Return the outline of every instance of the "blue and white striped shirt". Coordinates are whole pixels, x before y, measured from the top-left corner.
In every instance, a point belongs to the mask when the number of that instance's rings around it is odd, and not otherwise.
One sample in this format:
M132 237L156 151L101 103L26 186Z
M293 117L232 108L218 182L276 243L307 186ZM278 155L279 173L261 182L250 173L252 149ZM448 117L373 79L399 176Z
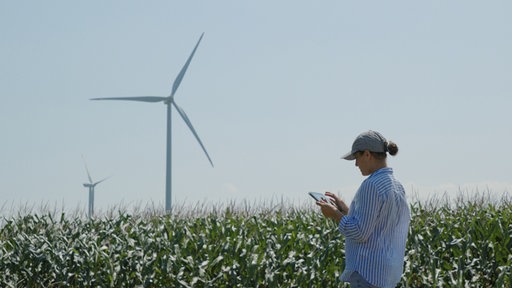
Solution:
M350 206L349 214L343 217L339 224L339 231L346 237L345 244L346 257L345 269L340 278L343 281L348 281L352 273L356 271L370 283L379 287L396 287L403 272L405 247L410 219L410 212L403 186L394 178L392 168L385 167L376 171L363 181Z

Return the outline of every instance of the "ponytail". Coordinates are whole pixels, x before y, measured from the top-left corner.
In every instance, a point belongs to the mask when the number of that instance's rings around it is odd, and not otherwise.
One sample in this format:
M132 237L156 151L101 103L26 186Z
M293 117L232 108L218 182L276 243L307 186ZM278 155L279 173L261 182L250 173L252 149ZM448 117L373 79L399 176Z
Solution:
M388 141L387 144L386 149L388 153L392 156L395 156L398 152L399 150L397 144L391 141Z

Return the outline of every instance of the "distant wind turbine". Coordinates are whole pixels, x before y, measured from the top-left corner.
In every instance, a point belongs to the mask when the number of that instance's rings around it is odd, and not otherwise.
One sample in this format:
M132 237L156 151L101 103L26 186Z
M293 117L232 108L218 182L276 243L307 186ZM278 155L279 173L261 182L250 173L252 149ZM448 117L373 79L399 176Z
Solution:
M166 151L167 155L166 160L166 194L165 203L167 212L171 212L172 203L171 202L171 179L172 175L171 164L171 132L172 128L171 121L171 111L172 113L171 105L175 107L178 113L194 135L213 168L213 163L198 135L193 127L193 126L183 109L177 105L174 96L183 78L199 44L204 34L202 33L190 56L175 79L172 88L170 96L166 97L156 96L145 96L125 97L103 98L94 98L90 100L120 100L146 102L163 102L167 107L167 140Z
M90 183L84 183L83 186L89 189L89 198L88 215L90 219L93 216L94 212L94 194L95 190L94 190L96 185L104 181L109 178L105 178L99 181L95 182L94 183L91 177L84 157L82 156L87 174L89 182Z

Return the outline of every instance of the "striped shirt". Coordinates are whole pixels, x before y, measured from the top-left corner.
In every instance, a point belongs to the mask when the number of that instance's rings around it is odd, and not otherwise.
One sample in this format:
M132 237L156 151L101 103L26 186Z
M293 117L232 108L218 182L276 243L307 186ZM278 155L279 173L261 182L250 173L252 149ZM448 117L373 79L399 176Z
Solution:
M348 281L352 273L356 271L370 283L379 287L396 287L403 272L405 247L410 219L410 212L403 186L393 177L393 169L386 167L376 171L363 181L350 206L349 214L341 219L338 230L346 237L345 242L346 257L345 269L340 278L343 281Z

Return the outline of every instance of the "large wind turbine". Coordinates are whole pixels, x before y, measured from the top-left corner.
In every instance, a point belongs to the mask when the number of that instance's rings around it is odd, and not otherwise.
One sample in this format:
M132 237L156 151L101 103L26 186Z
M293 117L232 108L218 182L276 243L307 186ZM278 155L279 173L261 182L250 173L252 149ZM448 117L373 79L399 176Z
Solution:
M172 174L171 165L171 129L172 131L171 118L172 110L171 106L174 106L181 117L194 135L213 168L213 163L204 146L183 109L177 105L174 99L174 95L180 84L183 78L199 44L204 34L202 33L191 54L174 81L170 96L166 97L156 96L145 96L125 97L103 98L94 98L90 100L121 100L145 102L163 102L167 107L167 140L166 151L167 155L166 160L166 194L165 203L167 212L171 212L171 178Z
M96 185L106 180L108 178L105 178L99 181L95 182L94 183L91 177L86 163L84 158L82 157L83 159L88 178L89 182L90 183L84 183L83 186L89 189L89 198L88 215L90 219L93 215L94 211L94 190Z

